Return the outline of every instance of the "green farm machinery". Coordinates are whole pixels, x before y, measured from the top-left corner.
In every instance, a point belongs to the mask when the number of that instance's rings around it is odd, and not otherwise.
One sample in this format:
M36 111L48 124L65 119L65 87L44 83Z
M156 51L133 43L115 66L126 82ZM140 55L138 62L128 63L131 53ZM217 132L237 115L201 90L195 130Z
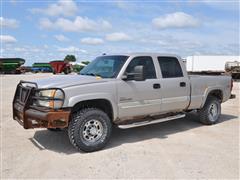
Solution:
M31 70L33 73L44 72L52 72L53 71L51 66L50 63L46 63L42 62L43 63L34 63L32 66Z
M20 58L0 58L0 73L3 74L19 74L23 73L21 72L21 68L20 68L25 62L25 60Z

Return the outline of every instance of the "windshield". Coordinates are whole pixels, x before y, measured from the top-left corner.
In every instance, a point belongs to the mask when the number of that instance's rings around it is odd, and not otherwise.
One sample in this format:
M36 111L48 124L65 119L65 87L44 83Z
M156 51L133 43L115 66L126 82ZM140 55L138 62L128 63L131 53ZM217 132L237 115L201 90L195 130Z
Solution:
M101 76L99 77L106 78L116 78L119 72L123 65L126 61L128 57L129 56L101 56L99 57L98 57L80 71L80 75Z

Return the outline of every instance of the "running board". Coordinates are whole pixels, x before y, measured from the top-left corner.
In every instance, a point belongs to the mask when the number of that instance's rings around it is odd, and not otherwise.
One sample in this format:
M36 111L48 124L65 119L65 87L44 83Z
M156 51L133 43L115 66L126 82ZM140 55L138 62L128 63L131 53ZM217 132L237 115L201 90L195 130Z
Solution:
M138 122L130 124L127 124L119 125L117 126L121 129L127 129L137 127L143 126L147 125L154 124L166 121L177 119L182 118L186 116L185 114L179 114L177 115L171 116L159 119L153 120L149 121L151 120L146 121Z

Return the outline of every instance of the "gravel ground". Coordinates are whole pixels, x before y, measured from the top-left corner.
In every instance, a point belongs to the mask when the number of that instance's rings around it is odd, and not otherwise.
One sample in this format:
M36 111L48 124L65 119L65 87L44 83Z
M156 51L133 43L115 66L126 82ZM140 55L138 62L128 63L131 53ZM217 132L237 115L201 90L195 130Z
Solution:
M109 145L104 150L92 153L86 153L78 152L73 148L68 139L66 131L56 132L51 132L44 129L28 130L24 130L17 122L12 120L12 113L11 104L16 85L20 79L29 80L51 76L50 74L40 74L30 75L11 75L1 76L1 130L1 178L105 178L191 178L214 178L239 179L239 123L240 105L239 101L240 83L234 83L234 88L233 93L237 94L237 98L226 102L222 106L222 115L219 123L212 126L206 126L202 125L196 121L196 117L192 116L182 119L174 120L154 125L125 130L115 129Z

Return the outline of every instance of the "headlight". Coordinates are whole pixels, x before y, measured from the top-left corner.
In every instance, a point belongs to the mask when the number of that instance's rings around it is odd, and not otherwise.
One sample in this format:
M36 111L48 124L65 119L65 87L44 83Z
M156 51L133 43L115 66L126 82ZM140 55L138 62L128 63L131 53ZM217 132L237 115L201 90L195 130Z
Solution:
M63 106L64 98L64 94L63 90L59 89L48 89L44 90L40 90L36 92L35 97L34 105L47 107L55 109L58 109L62 107Z

